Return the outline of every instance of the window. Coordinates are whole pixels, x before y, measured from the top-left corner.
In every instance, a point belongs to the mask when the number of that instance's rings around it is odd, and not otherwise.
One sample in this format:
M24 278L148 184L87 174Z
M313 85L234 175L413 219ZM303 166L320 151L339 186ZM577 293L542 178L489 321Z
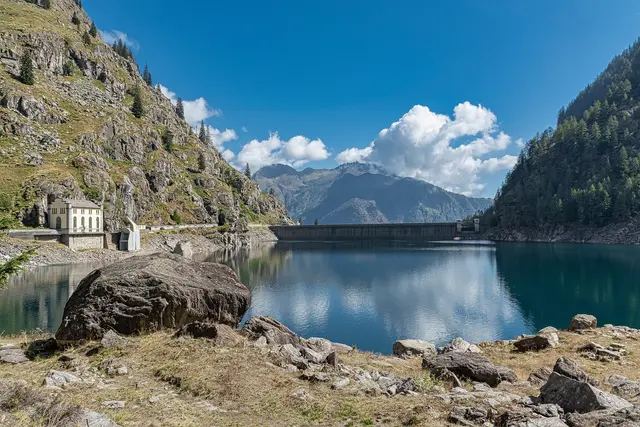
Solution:
M81 214L85 214L85 209L81 209Z
M92 217L89 217L89 223L88 221L89 227L90 231L93 227L92 228L93 222L93 221Z
M77 229L77 217L74 216L73 221L73 228L76 229Z
M78 213L78 209L74 208L73 211L74 214L77 214Z
M56 214L57 213L57 209L56 208L52 208L51 212L52 214Z
M100 219L98 216L96 219L96 227L100 232Z
M64 214L65 212L65 208L60 208L60 214Z
M85 227L85 218L83 215L81 218L81 228L84 229Z
M57 230L61 230L62 228L62 224L61 217L58 216L56 219L56 228Z

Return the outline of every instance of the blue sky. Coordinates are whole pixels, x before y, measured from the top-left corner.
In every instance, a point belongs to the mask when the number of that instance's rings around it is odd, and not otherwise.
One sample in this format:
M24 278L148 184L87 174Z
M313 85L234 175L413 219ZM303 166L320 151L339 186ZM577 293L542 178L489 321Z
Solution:
M424 179L452 190L492 197L520 149L518 139L526 140L555 122L557 110L568 102L606 66L610 59L637 39L640 19L640 2L633 0L598 1L594 0L486 1L471 0L447 1L408 0L403 2L379 1L214 1L162 2L147 0L85 0L84 7L103 32L121 31L132 43L141 68L147 62L156 82L186 100L204 99L192 105L194 117L211 115L206 122L213 127L219 149L237 166L249 162L254 168L280 160L298 167L336 167L336 159L374 161L401 175Z

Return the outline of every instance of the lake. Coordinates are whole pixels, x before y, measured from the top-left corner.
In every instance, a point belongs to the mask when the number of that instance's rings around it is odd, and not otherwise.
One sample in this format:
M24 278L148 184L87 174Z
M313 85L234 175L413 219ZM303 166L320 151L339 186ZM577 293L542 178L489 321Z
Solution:
M640 247L567 244L503 243L450 243L415 245L395 243L296 243L280 242L246 251L217 253L206 258L229 264L252 291L252 305L248 315L271 315L304 337L318 336L352 345L360 349L389 354L395 339L416 338L443 344L458 336L473 342L512 338L523 333L532 333L546 326L566 328L572 316L581 312L595 315L600 322L640 327ZM44 267L16 276L0 294L0 331L11 333L38 328L54 332L60 322L65 303L82 278L98 265L67 265Z

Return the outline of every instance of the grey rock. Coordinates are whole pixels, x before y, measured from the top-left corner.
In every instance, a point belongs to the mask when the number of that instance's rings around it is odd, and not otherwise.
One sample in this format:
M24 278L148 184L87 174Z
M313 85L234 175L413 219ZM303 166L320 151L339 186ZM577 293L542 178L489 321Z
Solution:
M241 342L241 337L237 334L235 330L227 325L221 324L208 323L196 321L184 326L177 331L175 337L190 336L197 339L200 338L206 338L214 341L217 345L226 346L235 346Z
M548 326L538 331L538 334L544 334L553 333L557 333L558 331L558 329L554 327L550 326Z
M574 379L578 381L586 382L594 386L599 386L599 381L595 379L590 377L576 362L566 357L562 357L557 360L554 366L553 371L564 376Z
M91 411L84 411L81 416L79 425L85 427L121 427L121 426L103 414Z
M566 415L566 423L571 427L633 427L640 426L640 406L637 405L631 408L619 409L600 410L583 414L577 413L571 413Z
M597 326L597 320L594 316L586 314L576 314L572 319L568 328L568 331L575 331L591 329L595 329Z
M551 348L556 348L559 344L559 339L557 333L547 333L531 336L527 336L515 342L514 345L516 349L522 352L531 351L536 351Z
M531 408L533 412L547 418L551 417L555 417L557 418L564 414L563 409L559 406L555 404L540 404Z
M28 362L30 360L26 356L24 351L18 348L8 347L3 347L0 351L0 363L4 363L17 364Z
M552 369L546 367L542 367L531 373L528 380L532 385L540 387L541 386L548 381L548 379L552 372Z
M264 316L255 316L246 321L242 328L241 332L248 337L255 340L262 336L265 337L269 345L276 345L292 344L296 346L300 345L301 339L283 324L273 318Z
M290 396L295 399L302 401L305 401L312 400L312 395L305 389L300 387L293 391Z
M73 383L79 382L83 381L79 377L67 372L51 370L45 377L43 385L50 387L59 387L63 388L68 386Z
M602 359L616 360L620 360L627 351L622 348L618 348L610 347L606 348L596 343L591 342L584 345L578 348L578 352L586 353L591 353L598 357Z
M299 369L306 369L309 367L309 363L302 355L300 351L296 347L291 344L287 344L280 346L278 351L285 364L295 365Z
M179 242L175 247L173 251L174 254L180 255L188 259L192 259L193 257L193 251L191 243L187 241L188 242Z
M300 379L305 380L311 382L328 382L330 379L329 375L324 373L318 372L309 371L305 371L300 375Z
M436 355L436 349L433 343L421 340L406 339L396 341L393 345L393 354L402 357L425 356Z
M58 344L56 340L52 338L45 340L36 340L30 343L26 352L27 356L33 359L37 357L44 358L51 357L59 348Z
M126 403L125 401L105 401L101 403L103 404L101 405L112 409L122 409L125 407Z
M307 360L312 363L317 364L321 364L325 362L326 358L327 357L322 354L315 351L305 347L304 346L301 350L302 356Z
M487 420L489 416L489 412L483 408L464 407L456 406L450 412L448 420L453 423L464 425L483 425Z
M550 376L548 382L541 388L540 397L542 403L551 403L559 405L566 412L576 412L583 413L605 409L620 409L633 406L629 402L616 396L598 389L590 384L562 375L554 371Z
M467 353L482 353L481 349L477 346L468 342L461 338L457 337L445 346L438 348L437 353L439 354L443 354L451 352Z
M615 384L612 388L612 393L617 395L626 399L633 400L637 401L640 397L640 382L624 379L624 380Z
M128 342L126 338L122 337L112 330L108 330L103 336L100 341L100 345L104 348L110 349L111 348L119 348L121 349L127 346Z
M416 387L416 382L412 379L410 378L405 380L398 386L397 391L398 394L407 394L414 391Z
M343 389L348 386L350 382L349 378L345 377L337 379L334 383L333 383L331 388L337 390Z
M149 332L166 328L179 328L193 321L201 321L227 324L235 327L247 310L251 300L250 291L238 281L236 274L229 267L212 263L196 263L175 255L158 253L153 255L133 257L94 271L83 279L67 303L61 325L56 334L57 340L65 342L100 339L111 329L125 335Z
M511 410L505 412L496 420L495 425L497 427L565 427L567 426L560 418L546 418L534 413L531 410L521 409Z
M334 351L330 353L329 354L326 359L326 364L334 368L338 368L338 360L339 362L338 353Z
M474 353L448 352L449 353L440 354L432 358L424 358L421 366L436 376L442 375L443 367L457 376L472 380L486 383L493 387L497 386L501 382L506 379L512 379L516 376L510 371L505 369L500 369L491 363L489 359L480 354Z

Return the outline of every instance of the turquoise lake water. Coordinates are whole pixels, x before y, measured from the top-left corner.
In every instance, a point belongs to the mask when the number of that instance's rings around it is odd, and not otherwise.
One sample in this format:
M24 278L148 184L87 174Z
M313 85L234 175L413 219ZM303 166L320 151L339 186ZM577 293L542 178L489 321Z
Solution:
M226 263L237 271L241 279L252 291L252 306L247 316L259 314L276 317L300 335L307 337L318 336L356 346L360 349L388 353L397 338L418 338L442 344L459 335L471 342L512 338L523 333L530 333L549 325L564 329L573 315L580 312L594 314L600 322L640 327L640 247L603 245L490 243L480 244L453 243L424 245L353 243L291 243L281 242L247 251L219 253L206 258ZM68 265L43 267L16 277L0 295L0 332L11 333L38 328L54 332L60 322L65 303L79 281L98 265Z

